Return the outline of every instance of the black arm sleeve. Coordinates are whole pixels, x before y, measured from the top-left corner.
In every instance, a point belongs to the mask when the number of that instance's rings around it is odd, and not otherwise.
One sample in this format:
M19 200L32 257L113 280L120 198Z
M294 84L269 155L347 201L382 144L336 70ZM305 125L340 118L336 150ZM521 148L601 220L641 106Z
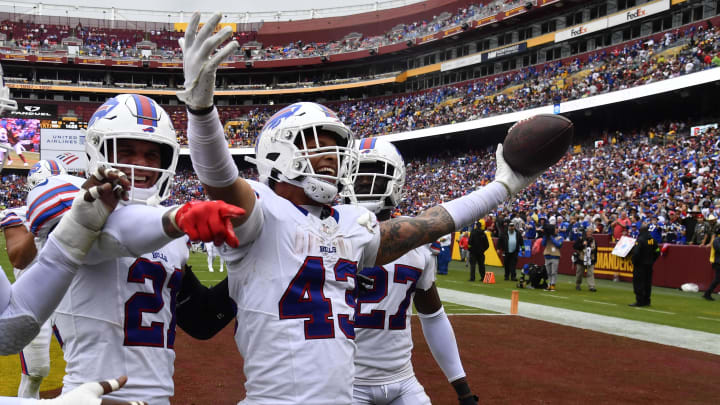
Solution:
M227 276L222 282L211 288L202 285L192 271L190 266L186 266L180 290L178 293L176 311L177 325L194 338L203 340L211 338L226 326L235 317L237 310L235 303L229 296Z

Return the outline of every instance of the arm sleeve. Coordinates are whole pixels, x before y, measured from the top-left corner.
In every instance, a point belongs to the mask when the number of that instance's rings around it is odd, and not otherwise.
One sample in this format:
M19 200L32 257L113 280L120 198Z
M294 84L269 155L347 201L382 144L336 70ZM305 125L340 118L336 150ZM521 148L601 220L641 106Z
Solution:
M494 209L508 197L507 187L496 181L495 181L469 194L446 203L441 204L454 220L456 231L465 226L469 225L488 214L492 210Z
M201 183L214 187L228 187L239 177L239 171L233 160L225 138L223 127L218 115L217 109L213 108L211 112L202 116L188 113L188 139L191 158L194 169Z
M40 327L49 317L62 299L73 278L77 268L69 256L65 254L51 235L40 254L37 262L27 270L25 274L12 286L12 293L8 306L0 315L0 355L6 355L19 352L25 346L37 335Z
M11 290L12 288L9 281L6 276L4 271L0 270L0 314L2 314L7 307L9 303L11 295Z
M235 317L237 310L235 303L229 296L228 282L227 278L212 288L202 285L190 268L186 268L183 278L181 288L178 294L176 311L177 317L177 324L192 337L203 340L211 338L226 326Z
M118 257L137 257L161 248L169 243L174 239L165 233L162 222L162 216L170 209L163 207L157 207L138 204L131 204L117 209L110 215L100 235L83 261L87 264L94 264Z
M466 376L461 362L457 345L453 330L448 318L442 306L438 311L432 314L426 314L418 313L421 323L423 333L434 358L450 383Z

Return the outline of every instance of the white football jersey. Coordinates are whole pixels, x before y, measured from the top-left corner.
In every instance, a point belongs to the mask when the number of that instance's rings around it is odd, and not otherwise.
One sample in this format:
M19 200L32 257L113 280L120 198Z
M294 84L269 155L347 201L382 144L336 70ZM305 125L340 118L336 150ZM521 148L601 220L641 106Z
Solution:
M28 192L27 201L27 220L30 225L29 230L37 237L44 241L50 232L58 223L62 215L71 208L74 197L86 180L86 179L70 175L59 175L50 177L37 185Z
M244 360L244 373L246 377L247 403L281 405L289 404L336 405L351 404L355 348L353 323L355 292L355 276L358 266L367 263L374 264L380 237L379 226L373 214L363 208L345 205L325 209L331 214L321 221L319 214L321 207L300 207L277 195L268 187L258 182L248 181L258 196L255 209L262 209L264 224L255 241L236 249L223 247L223 255L228 265L230 296L236 301L238 327L235 338Z
M374 280L373 289L358 295L355 322L356 343L358 347L355 360L356 371L354 385L384 385L402 381L414 376L411 360L411 351L413 347L411 328L412 299L416 289L427 290L431 288L435 280L437 260L427 244L411 251L389 264L363 269L360 273Z
M122 257L95 264L82 266L78 271L68 291L55 312L55 322L58 335L62 339L64 358L67 363L63 386L64 393L86 382L106 379L121 375L131 376L127 385L121 390L105 397L142 400L154 404L169 404L169 398L174 392L172 376L174 372L175 308L177 293L181 285L182 271L188 258L188 252L182 237L155 251L137 258Z
M27 210L27 206L22 206L20 207L12 208L4 210L0 215L0 227L4 229L7 228L19 226L25 226L25 228L29 230L30 225L26 218ZM36 259L32 259L34 260L26 266L25 269L13 268L13 272L16 280L28 269L35 263ZM38 252L40 251L41 245L35 237L35 244Z
M11 208L4 210L0 213L0 228L14 227L22 224L28 227L26 219L27 210L27 206L20 206L22 207Z
M131 377L128 383L121 391L104 396L108 398L142 400L154 404L169 404L169 397L173 395L175 319L175 299L182 280L182 271L189 255L184 238L176 239L159 249L135 258L117 242L137 237L137 235L120 235L128 230L141 231L126 224L146 223L131 206L117 208L108 220L100 236L86 258L87 263L79 268L65 296L56 310L54 321L67 365L63 383L64 393L88 381L98 381L124 375ZM84 179L63 175L51 177L31 190L28 196L28 211L31 231L45 239L62 215L69 210L73 199ZM113 248L99 251L98 242L102 239ZM164 212L168 208L147 208Z

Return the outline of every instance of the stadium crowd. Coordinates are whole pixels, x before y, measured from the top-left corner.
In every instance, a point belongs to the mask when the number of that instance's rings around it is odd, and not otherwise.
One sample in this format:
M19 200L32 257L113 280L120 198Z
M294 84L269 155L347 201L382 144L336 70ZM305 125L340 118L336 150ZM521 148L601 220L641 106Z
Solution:
M608 232L615 237L636 234L643 222L650 223L658 242L703 244L703 238L692 238L700 221L703 235L709 234L716 218L720 215L720 175L718 129L712 128L693 137L687 122L669 122L627 133L616 131L605 134L603 144L596 148L592 143L581 146L581 151L567 156L515 199L493 214L488 226L496 235L504 219L513 220L531 239L538 235L544 223L555 224L569 241L581 234L583 228L591 226L601 232ZM398 213L412 215L441 202L457 198L492 181L495 172L493 152L480 149L465 152L445 151L424 157L407 160L406 194L398 209ZM175 192L169 201L179 204L202 194L201 186L192 172L185 171L176 176ZM627 217L630 223L615 235L617 221ZM242 175L246 178L256 178L254 171L248 168Z
M681 122L671 122L627 133L616 132L606 135L606 141L602 146L583 145L580 152L567 155L535 183L495 213L487 227L497 234L504 220L515 221L517 228L525 230L527 238L536 238L545 223L554 224L568 241L581 236L583 228L592 227L599 232L607 232L617 239L624 235L635 236L643 222L648 223L657 242L706 244L720 212L720 152L717 129L713 128L691 137L689 125ZM422 159L408 161L407 195L400 207L400 213L414 214L437 203L459 197L493 180L494 160L487 151L471 151L460 154L445 152Z
M703 235L710 234L720 213L720 147L717 128L709 128L703 133L691 135L689 122L662 122L653 127L638 129L629 133L617 131L605 132L603 144L596 147L592 143L581 146L581 150L568 155L546 173L533 185L495 212L488 222L488 228L497 234L505 218L511 220L531 238L537 236L545 223L555 224L566 239L571 240L581 234L581 228L592 226L600 232L607 232L618 238L624 234L632 236L644 221L650 223L658 242L703 244ZM492 181L495 169L492 151L480 149L461 152L449 150L407 160L406 194L398 209L398 213L411 215L442 202L462 196ZM203 187L191 170L179 170L176 176L172 194L165 203L172 206L203 197ZM24 199L24 178L15 174L6 174L0 187L0 203L6 207L18 206ZM241 171L241 177L254 179L258 176L253 168ZM621 222L626 224L620 230L616 226Z
M184 32L166 29L151 30L147 32L136 29L115 29L104 26L84 26L80 21L76 26L49 24L37 24L32 22L33 16L27 15L25 20L5 20L0 23L0 31L6 35L10 45L30 53L40 51L64 50L58 47L65 38L79 38L82 43L79 54L86 55L119 58L127 57L138 58L144 57L140 50L147 49L143 40L155 43L155 56L167 58L182 58L182 51L176 43ZM397 25L384 34L368 36L351 34L343 38L335 38L326 42L307 42L299 41L286 44L267 44L263 47L255 48L257 36L257 31L243 31L235 33L233 38L241 44L250 43L247 49L252 49L250 57L243 53L235 54L230 60L270 60L314 57L374 48L406 41L432 34L478 20L501 12L525 5L528 0L492 0L458 9L455 14L443 12L432 19Z
M576 58L565 63L559 62L548 63L540 68L530 67L464 83L440 87L425 91L382 98L358 100L328 104L359 136L375 136L467 121L582 98L650 83L720 66L720 29L714 26L707 29L693 26L685 30L666 34L662 41L637 41L610 52L603 50L590 54L586 60ZM274 106L263 106L252 109L241 119L242 125L234 127L227 133L230 145L234 147L252 146L263 124L280 107Z

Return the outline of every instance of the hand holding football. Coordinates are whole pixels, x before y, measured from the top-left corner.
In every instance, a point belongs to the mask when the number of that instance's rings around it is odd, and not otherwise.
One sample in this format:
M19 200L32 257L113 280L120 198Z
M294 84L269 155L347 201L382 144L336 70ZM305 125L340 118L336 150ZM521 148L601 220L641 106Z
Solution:
M572 142L574 131L574 125L570 120L560 115L550 114L541 114L519 121L510 128L503 144L503 157L513 170L527 176L542 172L559 161L567 151Z

